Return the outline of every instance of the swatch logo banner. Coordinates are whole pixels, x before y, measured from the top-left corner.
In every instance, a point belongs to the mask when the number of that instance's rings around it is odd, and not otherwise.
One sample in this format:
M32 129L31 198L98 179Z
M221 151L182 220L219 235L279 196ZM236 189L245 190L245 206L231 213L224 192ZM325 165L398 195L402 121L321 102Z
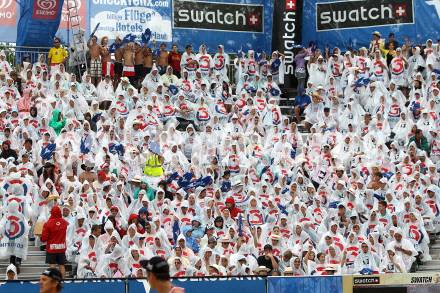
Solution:
M413 0L370 0L366 1L332 2L321 3L317 3L317 10L316 17L317 31L333 30L351 28L389 25L410 24L414 23L414 13Z
M264 9L262 5L252 5L229 3L216 3L196 1L175 0L173 10L173 18L175 28L190 29L221 30L220 31L253 32L263 33L264 29L263 21Z
M33 17L35 19L56 20L58 15L59 5L60 0L35 0L34 2Z
M0 21L2 25L13 26L11 25L15 26L16 24L16 4L14 0L0 0Z

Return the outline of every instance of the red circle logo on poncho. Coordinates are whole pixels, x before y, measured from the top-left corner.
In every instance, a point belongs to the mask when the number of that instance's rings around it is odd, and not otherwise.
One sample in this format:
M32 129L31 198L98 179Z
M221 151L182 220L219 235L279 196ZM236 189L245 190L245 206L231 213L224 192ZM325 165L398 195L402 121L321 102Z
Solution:
M198 121L206 121L210 120L210 116L208 111L207 108L203 107L200 107L197 112L196 116Z
M175 112L174 107L170 105L167 105L164 107L163 116L167 117L172 116L173 116Z
M224 58L225 57L220 55L215 59L217 59L215 65L214 64L216 70L220 70L224 68L225 63Z
M119 101L117 102L116 103L116 108L119 114L124 116L128 114L128 109L125 104L124 102Z
M403 73L404 69L404 64L402 60L403 59L398 59L394 61L393 60L392 66L392 73L397 75Z
M23 221L19 218L13 215L11 215L7 217L8 223L9 221L10 226L9 230L6 230L5 233L6 237L11 240L14 240L21 237L24 233L25 231L25 227Z
M409 228L409 234L410 238L418 242L420 242L422 235L419 229L414 225L410 225Z

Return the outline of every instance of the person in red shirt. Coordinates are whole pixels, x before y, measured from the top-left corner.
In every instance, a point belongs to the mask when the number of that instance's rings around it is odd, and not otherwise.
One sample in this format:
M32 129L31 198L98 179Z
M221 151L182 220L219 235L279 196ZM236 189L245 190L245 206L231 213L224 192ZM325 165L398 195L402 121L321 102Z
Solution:
M65 272L66 254L65 256L66 246L66 231L69 223L62 218L60 207L54 206L51 211L51 215L48 221L44 224L41 239L42 242L46 242L46 262L52 269L58 265L63 278L64 278Z
M178 48L176 44L173 44L172 49L169 53L168 57L168 61L169 65L173 68L173 73L179 78L181 78L181 54L178 50Z
M235 219L238 215L239 214L243 212L243 211L235 206L235 202L234 198L230 197L228 197L225 202L226 207L230 212L231 217Z

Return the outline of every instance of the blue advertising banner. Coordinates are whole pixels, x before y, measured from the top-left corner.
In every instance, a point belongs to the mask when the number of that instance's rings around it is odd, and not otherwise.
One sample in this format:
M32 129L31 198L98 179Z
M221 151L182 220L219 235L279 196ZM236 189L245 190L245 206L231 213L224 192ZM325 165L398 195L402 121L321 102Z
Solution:
M196 49L202 44L206 44L210 52L215 52L218 44L223 44L226 51L236 53L240 48L244 51L251 48L260 51L271 52L273 2L262 0L249 0L245 1L233 0L206 0L202 1L172 0L93 0L89 2L88 13L90 21L88 31L99 23L100 24L96 33L99 38L107 35L112 40L118 35L122 37L129 33L139 36L148 28L152 31L151 41L155 40L157 44L164 42L168 44L177 43L182 47L190 42Z
M39 288L38 282L34 281L36 282L22 281L24 282L0 282L0 292L16 293L29 292L27 293L34 292L38 292Z
M115 293L122 293L126 291L125 284L126 284L125 280L80 280L76 281L64 281L62 293L94 293L98 292ZM24 281L22 282L0 282L0 292L15 293L19 293L26 292L30 293L35 292L39 292L39 286L38 281Z
M64 284L63 293L79 293L77 292L86 293L94 293L98 292L113 293L120 293L125 292L126 288L125 287L126 282L123 280L101 280L97 280L83 281L84 280L76 281L65 281Z
M213 293L236 292L243 292L262 293L266 292L266 280L258 277L244 277L242 278L205 278L177 279L172 281L175 286L185 288L186 292L197 293L204 293L208 292ZM150 286L146 281L130 280L128 286L128 293L149 293L150 291ZM156 290L151 290L152 293L156 293Z
M440 0L358 0L346 1L324 0L309 0L304 2L303 10L302 43L306 46L312 41L317 42L320 47L328 46L333 47L337 46L343 49L368 46L373 31L379 31L383 37L387 37L389 33L393 32L398 40L409 39L412 44L424 44L428 38L435 40L440 39Z
M45 47L51 46L53 42L53 38L58 30L61 20L61 14L64 0L24 0L20 1L20 17L17 29L17 41L16 39L17 46L22 46Z
M223 44L226 52L236 53L240 50L254 49L258 52L264 51L270 53L272 49L272 36L274 1L260 0L203 0L199 1L189 0L43 0L23 0L19 2L23 5L20 10L14 0L0 0L0 42L15 42L17 37L17 26L16 15L22 15L18 24L18 45L39 46L45 45L52 46L52 37L59 26L56 36L62 38L62 43L67 44L71 43L73 37L69 31L69 19L66 5L67 1L76 1L81 25L88 36L93 28L99 23L96 35L100 38L107 35L112 41L117 36L123 37L129 33L139 36L148 28L152 31L151 41L156 41L157 45L163 42L167 44L169 48L172 43L178 43L180 47L184 47L186 43L192 43L196 52L201 44L206 44L210 52L216 52L218 44Z
M319 276L317 277L270 277L267 279L268 285L268 293L316 293L343 292L342 277L340 276L333 276L323 277Z

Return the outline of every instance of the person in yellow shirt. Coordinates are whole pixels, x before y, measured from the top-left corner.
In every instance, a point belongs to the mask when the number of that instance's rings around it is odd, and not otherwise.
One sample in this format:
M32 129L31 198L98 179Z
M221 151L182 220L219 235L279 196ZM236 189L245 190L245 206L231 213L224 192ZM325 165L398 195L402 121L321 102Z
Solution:
M374 57L374 54L376 50L379 50L381 53L384 48L385 44L384 38L383 40L381 37L381 36L380 32L376 31L372 33L372 41L371 39L369 50L370 56Z
M61 47L60 40L59 38L54 38L54 47L51 48L48 55L48 60L50 68L52 75L55 71L59 70L59 66L61 63L65 63L66 60L68 56L68 52L65 48Z
M159 146L155 143L151 143L149 148L149 152L147 156L146 157L146 162L144 170L144 174L150 177L160 177L164 174L163 167L164 158L160 155L160 151Z

